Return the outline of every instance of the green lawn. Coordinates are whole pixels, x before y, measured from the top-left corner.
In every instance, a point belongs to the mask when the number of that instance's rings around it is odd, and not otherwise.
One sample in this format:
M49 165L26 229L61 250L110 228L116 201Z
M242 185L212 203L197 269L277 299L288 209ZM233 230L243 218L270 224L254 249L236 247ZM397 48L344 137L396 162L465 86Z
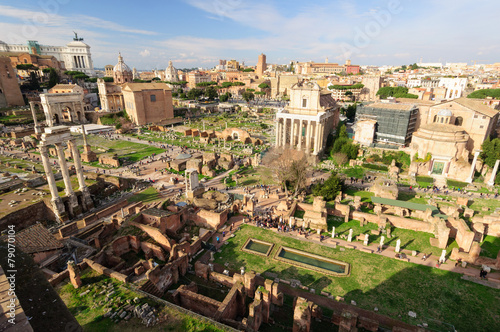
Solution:
M362 197L362 202L369 202L371 201L371 197L375 194L369 191L363 191L351 188L348 188L343 191L343 192L348 195L353 196L358 196Z
M347 170L342 171L342 173L346 175L348 178L353 177L358 179L362 179L365 174L365 169L359 166L356 166L356 167L345 169Z
M461 275L450 272L353 250L340 251L340 248L333 248L294 239L266 230L244 225L234 238L228 239L228 244L222 247L222 251L216 254L216 262L223 264L227 262L232 270L238 270L242 266L260 273L270 272L277 273L279 278L288 280L297 279L317 292L324 291L344 297L347 303L354 299L359 307L369 310L378 307L379 313L414 324L425 322L425 317L452 323L458 331L496 331L496 327L500 326L500 317L498 309L500 290L489 288L460 279ZM276 252L279 245L283 245L339 260L351 264L351 274L347 277L330 277L323 274L295 267L271 258L267 259L241 251L240 249L249 236L276 244L270 256ZM414 311L419 316L417 320L408 317L408 311Z
M497 256L500 250L500 238L492 236L485 236L482 243L481 244L481 255L492 258L497 258Z
M416 180L419 186L422 187L433 186L434 182L434 180L432 177L422 176L416 176Z
M391 238L387 238L385 231L378 236L371 234L370 231L378 229L378 225L371 223L367 223L365 226L361 227L358 220L351 220L345 224L344 218L332 216L328 216L328 233L323 233L327 237L331 237L331 231L333 226L335 226L337 237L342 234L347 236L349 229L353 228L353 242L356 242L355 239L357 235L369 233L369 243L379 243L382 234L385 238L384 244L392 247L396 247L396 241L401 238L401 249L416 250L421 253L437 255L441 255L441 249L434 247L430 245L430 238L434 238L434 235L430 233L420 232L392 227ZM448 254L451 254L451 248L447 248Z
M187 315L180 311L172 307L168 307L151 299L124 286L119 282L113 279L98 274L92 270L88 269L82 273L81 279L83 284L82 288L76 289L69 283L62 284L56 289L70 311L75 317L85 332L105 332L109 331L122 332L132 332L145 330L146 328L138 319L132 318L128 321L121 320L117 323L113 322L110 318L103 318L106 306L112 307L114 311L118 311L119 306L116 298L121 297L121 301L125 306L127 299L131 301L137 297L140 304L145 303L155 307L158 311L157 315L165 315L169 317L160 324L147 328L147 330L156 332L163 331L178 331L195 332L199 331L214 332L225 331L211 325L210 322ZM97 294L102 290L103 285L109 285L109 283L113 284L115 293L111 297L111 301L105 302L106 294ZM79 295L84 291L90 289L90 293L82 296Z
M55 183L59 192L59 196L63 197L66 195L65 191L65 187L64 180L60 180ZM75 191L79 190L79 184L78 179L76 175L72 175L70 179L71 180L71 184L73 191ZM87 186L89 186L97 182L95 181L97 180L87 179L86 179L85 182Z
M137 193L132 196L128 198L128 202L139 202L147 203L160 199L160 196L157 190L153 187L149 187L141 192Z

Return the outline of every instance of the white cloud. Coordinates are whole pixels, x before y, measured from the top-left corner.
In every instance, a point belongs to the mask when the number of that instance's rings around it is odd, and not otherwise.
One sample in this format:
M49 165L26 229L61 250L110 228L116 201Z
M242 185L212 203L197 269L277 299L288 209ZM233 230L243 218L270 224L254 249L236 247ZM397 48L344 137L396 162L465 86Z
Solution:
M139 52L139 53L142 57L146 57L150 56L150 51L146 49L143 51Z

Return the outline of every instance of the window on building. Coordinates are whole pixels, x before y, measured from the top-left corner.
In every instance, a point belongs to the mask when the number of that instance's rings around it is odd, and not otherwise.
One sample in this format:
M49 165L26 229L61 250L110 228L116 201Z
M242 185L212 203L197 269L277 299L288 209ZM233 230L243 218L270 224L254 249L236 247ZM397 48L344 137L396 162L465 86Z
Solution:
M474 114L474 118L478 118L478 117L477 113L475 116Z
M486 119L486 116L483 116L482 119Z
M481 124L479 128L482 129L485 127L482 125Z
M442 117L440 122L443 123L444 117L443 119Z
M302 103L302 107L305 108L307 107L307 99L305 98L303 98Z
M434 124L437 120L437 115L435 115L433 120Z
M156 100L156 96L154 95L150 95L150 100L151 102L155 102Z
M461 126L463 122L463 118L461 117L457 117L455 120L455 125L457 126Z

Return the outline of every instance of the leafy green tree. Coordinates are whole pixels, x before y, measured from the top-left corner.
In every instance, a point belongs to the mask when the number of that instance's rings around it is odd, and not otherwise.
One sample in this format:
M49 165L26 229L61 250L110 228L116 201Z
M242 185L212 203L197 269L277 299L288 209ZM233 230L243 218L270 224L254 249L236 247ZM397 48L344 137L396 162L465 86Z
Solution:
M495 163L496 163L496 160L500 159L500 138L496 138L492 140L489 138L483 142L482 147L481 158L485 163L486 164L492 168L493 168Z
M53 87L57 84L59 83L59 77L55 69L53 68L48 68L49 70L49 76L48 89L52 88Z
M254 96L253 92L249 91L246 91L242 93L242 98L248 103L249 101L254 99L255 98L255 94Z
M35 70L39 70L37 69L39 68L32 64L19 64L15 67L19 70L29 70L27 71Z
M500 99L500 89L480 89L482 90L477 90L468 95L467 98L480 99L484 99L488 97L494 98L496 99Z
M225 93L225 94L220 95L219 100L222 102L227 102L229 98L228 94Z
M314 186L312 192L314 196L322 196L326 201L330 201L334 200L343 187L343 182L339 176L333 171L329 178L323 183L319 183Z
M223 82L221 85L222 88L228 88L232 86L233 85L232 82Z
M411 94L408 93L408 88L404 87L382 87L377 91L377 95L379 95L381 99L386 99L387 97L404 98L408 98L417 99L418 97L417 95Z
M338 137L341 138L348 138L348 136L345 124L341 124L341 125L338 132Z
M218 95L216 88L212 86L210 86L206 88L204 92L205 97L209 98L210 99L215 99Z
M268 89L271 87L266 83L262 83L258 85L259 88L265 90L263 89Z
M199 98L203 93L204 92L200 89L192 88L194 89L189 90L187 94L187 98L191 100L195 100Z
M242 70L244 72L252 72L256 71L252 68L247 68Z
M237 81L236 82L232 82L232 86L244 86L245 84L245 83Z

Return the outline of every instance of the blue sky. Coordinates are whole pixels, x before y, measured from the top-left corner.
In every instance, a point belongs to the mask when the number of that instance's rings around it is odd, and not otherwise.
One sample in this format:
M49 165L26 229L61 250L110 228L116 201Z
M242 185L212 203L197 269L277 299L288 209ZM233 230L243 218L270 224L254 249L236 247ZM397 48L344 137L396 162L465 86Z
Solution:
M387 0L383 1L365 0L317 0L313 1L243 0L201 0L127 1L23 0L1 0L0 5L0 40L10 43L24 43L28 40L38 40L40 44L63 45L71 41L75 30L90 45L95 68L116 63L119 50L128 66L140 69L165 68L171 59L177 68L190 67L212 67L221 59L235 59L254 65L260 52L266 53L268 63L287 63L291 60L306 61L323 61L327 56L330 62L343 62L349 57L354 64L368 65L403 64L418 62L421 57L424 62L470 62L487 63L500 62L500 37L497 14L500 10L500 0Z

